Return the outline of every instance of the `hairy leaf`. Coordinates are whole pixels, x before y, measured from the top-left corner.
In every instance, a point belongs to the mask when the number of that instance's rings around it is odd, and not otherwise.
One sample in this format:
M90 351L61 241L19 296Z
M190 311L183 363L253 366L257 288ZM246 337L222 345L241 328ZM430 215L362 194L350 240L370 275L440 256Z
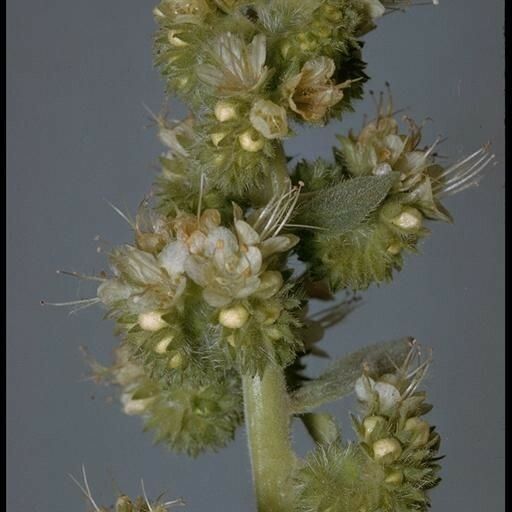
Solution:
M397 178L398 173L393 172L383 176L365 176L353 178L342 181L335 186L318 191L302 205L299 215L300 223L318 226L327 229L330 235L338 235L351 230L360 225L371 212L376 209L385 198L391 187Z
M400 339L371 345L350 354L333 362L318 378L307 382L300 388L292 394L292 401L291 408L293 413L298 414L307 412L323 404L339 399L352 392L355 382L361 375L364 369L367 373L378 375L391 372L395 369L393 363L399 366L410 350L412 338L407 337Z

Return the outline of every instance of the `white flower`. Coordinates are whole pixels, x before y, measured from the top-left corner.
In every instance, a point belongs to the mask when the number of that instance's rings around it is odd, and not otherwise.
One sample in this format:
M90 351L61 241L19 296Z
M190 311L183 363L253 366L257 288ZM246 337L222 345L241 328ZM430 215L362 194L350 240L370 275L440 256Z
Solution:
M211 52L214 62L213 64L202 64L197 67L197 74L202 81L216 88L218 93L224 95L230 95L254 91L260 87L267 77L268 71L264 65L266 58L266 40L263 34L257 34L248 45L238 35L228 32L218 37L213 43Z
M351 81L347 81L340 84L334 84L331 78L335 70L335 62L330 58L321 56L306 62L299 73L284 82L281 89L283 95L287 100L291 109L307 121L314 122L322 121L328 109L340 101L343 97L343 93L342 89L350 85Z
M252 126L266 138L269 139L279 139L284 137L288 132L288 128L286 110L282 107L268 100L260 99L253 104L250 113L250 119Z

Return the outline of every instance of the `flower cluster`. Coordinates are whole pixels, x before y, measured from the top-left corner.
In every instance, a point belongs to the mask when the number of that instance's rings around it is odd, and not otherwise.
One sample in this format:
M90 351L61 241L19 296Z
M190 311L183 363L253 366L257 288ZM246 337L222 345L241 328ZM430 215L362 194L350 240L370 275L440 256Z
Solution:
M346 0L342 2L310 0L306 3L294 1L264 2L230 2L163 0L154 12L159 28L155 43L156 60L168 82L169 88L187 100L200 119L194 126L196 142L187 152L187 170L197 178L201 173L207 176L208 190L219 190L236 198L246 197L252 189L267 190L276 173L282 176L285 171L274 163L280 150L280 141L291 134L290 121L321 123L349 108L351 100L360 96L364 76L359 44L356 40L359 25L372 19L370 11L358 1ZM167 160L163 162L164 173L182 174L182 165Z
M134 500L130 499L128 495L122 494L119 495L113 507L100 507L96 502L89 486L87 476L83 465L82 470L83 483L80 482L71 475L69 475L81 491L87 502L91 505L94 512L168 512L176 506L185 505L181 498L168 501L162 501L163 494L153 502L149 500L146 493L143 482L141 482L143 495L138 497Z
M149 371L142 361L143 357L127 345L122 345L116 352L116 359L113 366L105 372L111 381L120 388L123 411L128 415L138 415L144 418L146 429L154 430L156 441L164 443L173 450L195 456L208 449L216 451L232 439L243 418L243 411L238 372L233 371L211 372L207 381L202 384L185 373L178 379L168 379Z
M381 502L385 510L428 510L429 501L426 491L439 483L438 472L440 468L437 463L440 438L433 427L422 418L432 407L425 402L426 394L416 390L428 369L429 361L420 362L420 351L417 345L413 345L409 354L395 373L378 376L374 379L365 374L355 383L356 394L363 407L364 415L362 419L354 419L354 424L360 440L360 446L367 454L382 470L382 491ZM418 364L414 365L414 358L418 358Z
M339 439L327 444L319 444L295 475L297 496L297 511L320 512L334 512L363 511L367 512L426 511L429 507L429 499L426 492L439 483L437 457L440 441L439 434L421 417L432 408L425 401L425 393L416 390L428 368L428 361L421 362L419 348L414 342L408 355L394 373L370 376L365 374L358 379L355 386L356 394L363 407L364 418L352 418L360 442L344 444ZM412 364L418 359L417 365Z
M355 178L361 180L394 177L394 181L378 204L374 204L358 225L341 233L319 231L303 252L304 259L309 259L318 276L327 276L334 289L345 287L363 289L373 282L379 282L391 279L393 269L401 269L404 251L416 251L419 240L430 232L424 225L426 220L452 221L450 215L440 202L441 198L477 184L481 176L481 172L495 157L489 153L488 147L484 147L448 168L444 168L435 161L435 149L437 142L426 148L420 147L421 128L406 117L409 129L405 134L400 132L399 124L393 116L391 101L387 105L381 100L377 118L367 123L358 134L350 132L348 136L338 136L342 146L336 153L336 162L333 167L321 162L311 165L302 163L297 170L297 176L308 185L332 187L344 180L348 183Z
M97 292L98 298L107 306L126 342L144 354L146 362L152 369L168 374L170 370L192 367L201 373L208 372L206 362L216 358L211 355L216 353L225 366L249 366L254 372L265 365L267 353L277 354L277 360L283 363L292 358L298 343L292 329L298 324L291 312L298 306L282 273L283 259L299 240L294 234L281 233L297 199L300 190L294 187L259 210L253 210L245 219L242 208L234 204L232 226L223 225L220 211L213 209L204 210L200 216L182 213L173 218L156 213L145 201L140 208L134 224L135 244L114 248L109 255L114 277L102 281Z

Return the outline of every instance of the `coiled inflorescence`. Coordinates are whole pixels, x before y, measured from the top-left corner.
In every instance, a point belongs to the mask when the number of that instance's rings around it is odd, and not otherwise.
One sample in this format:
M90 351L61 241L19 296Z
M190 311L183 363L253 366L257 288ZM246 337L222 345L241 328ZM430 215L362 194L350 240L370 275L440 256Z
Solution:
M373 377L363 374L356 383L355 390L363 410L363 416L359 418L353 417L353 424L360 442L344 444L340 441L317 447L296 474L297 510L311 512L369 512L426 511L430 504L427 491L439 483L438 453L440 437L423 417L432 407L425 402L425 393L416 390L428 368L429 361L421 361L418 345L413 345L410 352L401 365L392 373Z

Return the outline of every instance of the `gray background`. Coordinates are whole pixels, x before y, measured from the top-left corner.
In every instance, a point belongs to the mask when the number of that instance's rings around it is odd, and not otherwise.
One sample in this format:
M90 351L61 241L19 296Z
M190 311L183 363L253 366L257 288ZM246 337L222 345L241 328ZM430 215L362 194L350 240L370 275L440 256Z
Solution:
M156 111L163 105L163 83L152 67L151 49L153 0L91 0L84 2L64 0L7 1L8 200L8 321L7 372L8 394L8 484L7 509L11 512L82 511L86 507L67 473L78 475L81 463L85 463L97 502L111 503L116 484L127 493L139 493L141 476L151 496L165 490L187 498L189 511L254 511L243 429L225 451L192 460L152 445L151 435L141 433L141 420L122 415L117 404L107 404L104 391L82 378L87 372L78 345L86 345L95 356L107 361L115 343L110 322L103 322L101 308L92 308L70 318L64 309L40 308L39 299L62 300L94 295L93 285L54 275L58 267L90 273L105 268L105 255L96 253L95 234L115 244L131 239L129 228L107 205L106 199L132 213L156 174L154 162L162 149L149 125L143 102ZM434 350L434 361L426 386L435 408L429 416L443 436L443 484L432 493L434 512L504 510L504 49L502 0L444 0L439 7L418 7L383 18L378 29L367 36L368 88L383 89L385 80L391 81L396 107L408 107L415 118L433 117L425 130L425 141L433 140L438 134L449 136L441 152L456 159L490 139L500 163L489 172L481 187L446 201L456 220L455 226L433 224L433 235L422 244L422 256L411 256L393 283L364 293L365 304L329 334L324 346L335 356L367 343L410 334ZM328 156L340 123L305 131L286 145L290 154L310 157ZM369 97L343 122L343 129L360 126L363 113L375 113ZM347 411L355 405L348 400L330 407L348 428ZM311 445L298 427L297 448L302 453ZM172 113L177 119L185 113L183 106L173 103ZM320 371L321 360L312 365L312 373Z

